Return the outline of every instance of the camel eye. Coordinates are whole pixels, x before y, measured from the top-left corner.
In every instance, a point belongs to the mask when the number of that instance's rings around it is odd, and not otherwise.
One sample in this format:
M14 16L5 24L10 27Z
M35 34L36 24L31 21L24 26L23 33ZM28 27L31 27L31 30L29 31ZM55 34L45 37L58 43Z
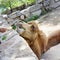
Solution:
M31 27L32 31L36 30L35 29L35 26L33 24Z

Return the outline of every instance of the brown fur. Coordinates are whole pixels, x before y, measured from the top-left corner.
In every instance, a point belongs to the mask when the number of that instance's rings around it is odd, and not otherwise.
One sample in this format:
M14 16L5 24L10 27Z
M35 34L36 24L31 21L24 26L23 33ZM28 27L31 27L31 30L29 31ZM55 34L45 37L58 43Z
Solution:
M20 35L25 38L31 48L37 56L39 59L41 55L46 49L47 41L46 35L40 30L39 31L38 24L36 22L32 21L27 23L22 24L23 28L24 28L24 32Z
M59 43L60 41L60 30L55 31L50 34L49 35L47 39L46 35L38 28L38 24L34 21L31 21L27 23L23 23L22 26L24 29L24 30L21 35L21 36L25 38L25 40L26 40L33 51L37 56L40 60L40 56L47 50L51 47Z
M60 30L56 30L56 31L50 33L48 37L48 39L47 50L51 47L59 43L60 43Z

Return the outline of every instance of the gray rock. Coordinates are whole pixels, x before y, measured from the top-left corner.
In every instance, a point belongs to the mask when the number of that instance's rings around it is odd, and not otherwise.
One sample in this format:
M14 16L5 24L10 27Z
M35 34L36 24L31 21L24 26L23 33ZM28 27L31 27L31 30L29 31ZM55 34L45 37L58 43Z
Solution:
M46 60L60 60L60 44L57 45L51 48L44 54L43 54L41 58L42 58Z

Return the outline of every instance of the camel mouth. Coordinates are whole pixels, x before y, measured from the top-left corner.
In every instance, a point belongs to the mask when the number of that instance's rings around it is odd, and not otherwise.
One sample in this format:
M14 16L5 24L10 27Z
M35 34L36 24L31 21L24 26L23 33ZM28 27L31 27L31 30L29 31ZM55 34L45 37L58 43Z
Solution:
M23 25L23 24L18 27L21 29L26 30L24 26Z
M25 30L24 26L23 26L25 22L21 22L18 24L16 25L20 28L18 29L22 29Z

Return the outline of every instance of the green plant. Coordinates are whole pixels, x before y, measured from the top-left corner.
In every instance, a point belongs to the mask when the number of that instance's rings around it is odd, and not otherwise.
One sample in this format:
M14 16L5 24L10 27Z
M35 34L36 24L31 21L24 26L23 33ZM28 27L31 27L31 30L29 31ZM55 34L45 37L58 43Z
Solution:
M32 16L26 19L24 19L24 22L26 22L38 19L40 17L37 15L33 16Z
M12 29L16 30L14 29L16 29L16 25L14 23L12 26Z
M5 10L6 12L6 6L2 4L1 6L0 4L0 13L4 12Z
M49 9L45 10L42 10L41 14L39 15L41 16L47 14L47 13L53 11Z
M7 36L5 34L2 38L2 40L6 40Z
M12 13L13 9L14 8L21 6L25 4L26 5L31 4L35 2L35 0L1 0L0 3L0 5L5 6L5 8L9 9L9 11L10 9Z

